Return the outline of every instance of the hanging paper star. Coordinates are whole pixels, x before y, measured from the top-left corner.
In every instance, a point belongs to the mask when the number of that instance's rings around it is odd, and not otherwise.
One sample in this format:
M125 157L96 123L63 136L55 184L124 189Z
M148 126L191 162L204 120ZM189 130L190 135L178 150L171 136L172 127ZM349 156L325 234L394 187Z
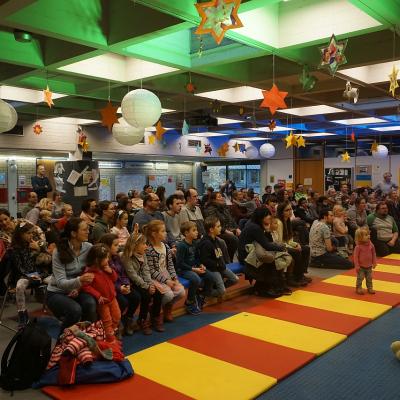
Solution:
M286 149L292 146L295 146L297 141L296 136L294 136L292 132L289 135L288 134L284 140L286 141Z
M87 137L85 133L82 129L81 127L78 127L77 133L79 134L78 141L78 146L83 149L82 150L83 152L87 152L89 148L89 143L88 145Z
M299 81L302 85L303 90L306 91L311 91L314 87L317 81L317 78L309 73L309 69L307 65L304 65L301 75L299 77Z
M296 140L296 144L298 148L303 147L305 147L305 138L304 140L303 136L299 135L300 136L297 136Z
M345 90L343 93L343 97L348 99L349 101L353 100L353 103L357 103L359 95L359 89L357 88L352 88L351 83L352 82L347 81Z
M163 136L167 130L162 126L161 120L159 120L156 125L156 136L157 140L161 141L163 138Z
M378 147L378 143L375 141L374 141L371 146L371 152L376 152Z
M118 107L116 106L114 107L110 101L107 104L107 106L100 110L102 118L102 125L107 127L110 132L111 132L113 124L118 122L118 118L117 113Z
M227 152L229 151L229 147L228 143L226 143L222 144L218 149L217 152L219 156L223 156L225 157Z
M154 145L155 143L155 139L156 139L155 135L151 135L148 137L148 141L150 145Z
M205 147L204 153L209 153L211 155L213 149L212 148L210 144L206 144L204 145Z
M238 9L242 0L212 0L207 2L194 4L201 18L201 21L195 33L200 35L211 33L217 44L220 44L227 30L239 28L243 26L243 25L238 16Z
M269 90L262 91L264 98L264 99L260 105L261 108L269 108L272 116L273 116L278 108L284 109L288 108L284 100L285 97L287 96L288 92L279 91L278 87L274 84L273 84L272 88L268 91Z
M272 133L273 131L276 127L276 121L274 120L270 120L268 126L269 129Z
M244 107L240 107L239 110L239 115L243 115L244 113Z
M244 144L240 144L240 151L241 153L245 153L246 151L246 145Z
M42 126L38 123L36 123L33 127L33 131L36 135L40 135L43 131Z
M335 35L333 34L328 45L320 48L320 53L321 51L322 58L320 62L320 67L326 67L330 72L333 76L335 74L339 66L347 63L347 60L344 54L345 49L347 44L347 39L342 41L337 41Z
M341 161L344 162L349 162L350 160L350 156L348 152L346 151L345 153L341 154Z
M48 84L45 90L43 90L44 98L44 100L50 108L54 105L52 98L53 93L50 90Z
M235 145L232 146L235 151L236 152L240 151L240 146L238 142L236 142Z
M201 145L201 141L200 143L197 147L196 145L196 152L197 154L201 153L202 146Z
M182 131L182 135L186 135L189 134L189 130L190 126L189 125L186 121L185 119L183 122Z
M196 90L196 86L191 82L190 82L186 84L185 88L187 92L187 93L194 94Z
M391 74L389 75L390 81L390 85L389 92L391 93L392 97L395 97L395 92L399 85L397 81L397 76L399 71L393 63L393 66Z
M355 137L355 133L356 132L352 131L351 136L351 141L354 142L355 142L356 138Z

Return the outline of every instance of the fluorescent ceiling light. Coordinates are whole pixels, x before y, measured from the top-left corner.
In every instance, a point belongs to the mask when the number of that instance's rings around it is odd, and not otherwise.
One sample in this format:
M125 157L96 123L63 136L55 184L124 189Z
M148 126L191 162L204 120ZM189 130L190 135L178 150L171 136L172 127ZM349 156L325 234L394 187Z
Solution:
M203 132L201 133L193 133L186 135L188 136L205 137L210 137L225 136L229 136L229 134L225 134L213 132Z
M61 67L58 69L83 75L105 79L115 81L127 82L165 74L176 71L178 69L151 62L112 53L107 53Z
M329 122L331 122L344 125L360 125L365 124L384 123L388 121L381 119L373 117L366 117L364 118L358 118L339 120L333 120Z
M218 121L218 125L228 124L241 123L246 122L246 121L230 119L228 118L222 118L218 117L217 119Z
M372 83L385 82L389 81L389 75L392 71L394 65L396 65L397 69L400 69L400 60L395 60L397 61L393 61L382 63L374 64L366 66L359 67L340 70L340 74L343 74L351 78L370 84Z
M346 112L346 110L344 110L337 108L325 105L318 105L314 106L311 106L295 108L287 109L282 109L278 110L279 112L293 115L302 116L306 116L322 114L337 113L342 112Z
M164 113L175 112L176 110L162 108L162 113ZM122 114L122 111L120 106L117 110L117 113Z
M156 127L154 126L149 127L145 128L145 132L154 132L156 131ZM168 130L172 130L176 128L169 128L163 127L164 129L168 131Z
M194 94L197 96L204 97L217 100L231 103L244 102L254 100L260 100L264 98L263 94L261 89L248 86L242 86L240 87L200 93Z
M370 128L373 130L385 132L386 131L395 131L400 130L400 126L386 126L388 127L384 127Z
M16 101L30 103L37 103L44 102L44 95L42 90L35 90L9 86L4 85L0 87L0 98L4 100ZM52 93L52 99L54 100L62 97L66 97L67 95L56 93Z
M338 134L332 133L320 132L322 133L308 133L300 134L301 136L306 137L315 137L330 136L334 136Z
M49 121L62 124L72 124L81 125L96 124L101 122L100 120L82 119L78 118L64 117L57 117L55 118L51 118L44 120L42 120L46 122Z
M285 131L290 131L295 129L287 127L280 126L276 126L273 131L273 132L269 129L269 127L251 128L249 128L250 130L266 132L270 133Z
M237 142L244 141L265 141L272 140L271 138L261 137L242 137L236 141L239 141ZM232 140L236 140L238 138L232 138Z

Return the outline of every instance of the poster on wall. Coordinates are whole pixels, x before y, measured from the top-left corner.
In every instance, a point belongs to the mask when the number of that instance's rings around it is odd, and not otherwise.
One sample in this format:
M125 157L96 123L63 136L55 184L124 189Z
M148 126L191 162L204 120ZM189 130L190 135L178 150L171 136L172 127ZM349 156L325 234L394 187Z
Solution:
M99 201L108 200L112 199L111 198L111 180L109 176L102 176L100 177L99 196Z
M356 166L355 177L355 184L356 188L365 187L372 187L372 166L370 165L358 165Z
M325 191L331 188L335 188L337 191L340 190L340 184L347 184L350 190L352 185L352 168L325 168Z

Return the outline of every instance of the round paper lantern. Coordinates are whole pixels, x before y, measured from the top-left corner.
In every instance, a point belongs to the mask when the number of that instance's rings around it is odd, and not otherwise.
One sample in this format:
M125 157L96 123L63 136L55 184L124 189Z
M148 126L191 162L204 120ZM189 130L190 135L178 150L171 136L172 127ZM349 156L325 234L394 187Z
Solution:
M263 158L270 158L274 156L275 154L275 148L272 144L268 143L266 143L262 145L259 150L260 154Z
M259 153L256 147L252 146L250 146L246 148L246 157L250 159L253 159L258 158L259 154Z
M153 93L144 89L136 89L126 94L122 101L121 106L122 115L127 122L129 124L136 127L141 127L145 128L154 125L160 118L162 110L159 98Z
M5 132L11 130L16 125L18 118L16 110L10 105L4 101L0 99L0 132Z
M378 145L376 151L372 151L372 156L377 159L382 159L387 157L388 155L388 149L386 146L382 145Z
M136 127L129 125L123 118L119 118L119 123L113 125L112 130L113 136L116 141L123 145L130 146L137 144L143 139L144 135L144 128L140 127Z

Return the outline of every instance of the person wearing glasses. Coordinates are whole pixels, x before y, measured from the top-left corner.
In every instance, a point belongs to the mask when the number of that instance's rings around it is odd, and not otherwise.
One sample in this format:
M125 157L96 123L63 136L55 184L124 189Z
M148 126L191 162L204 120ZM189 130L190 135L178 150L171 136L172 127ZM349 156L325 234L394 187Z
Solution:
M392 190L396 190L398 189L398 185L391 181L392 175L390 172L385 172L383 175L383 181L378 183L374 188L374 190L379 192L385 195L389 194Z
M144 196L143 203L143 208L136 213L133 220L132 226L132 230L136 223L139 225L139 229L142 230L142 227L148 223L153 220L159 220L164 222L164 217L159 210L160 198L154 193L149 193Z

